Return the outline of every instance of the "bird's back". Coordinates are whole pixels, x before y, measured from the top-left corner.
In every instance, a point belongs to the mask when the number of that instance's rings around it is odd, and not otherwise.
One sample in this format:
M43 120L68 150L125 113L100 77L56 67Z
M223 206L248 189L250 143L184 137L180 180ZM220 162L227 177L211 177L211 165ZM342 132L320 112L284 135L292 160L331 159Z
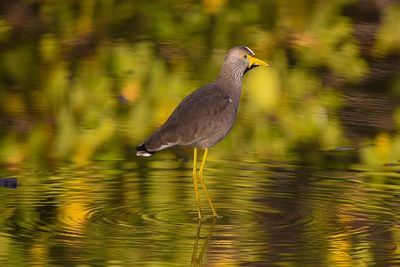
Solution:
M186 97L177 107L164 124L151 135L144 143L146 150L151 151L157 151L169 147L177 145L186 146L194 146L202 148L211 147L222 139L228 133L232 126L235 118L238 105L238 98L230 93L213 83L195 91Z

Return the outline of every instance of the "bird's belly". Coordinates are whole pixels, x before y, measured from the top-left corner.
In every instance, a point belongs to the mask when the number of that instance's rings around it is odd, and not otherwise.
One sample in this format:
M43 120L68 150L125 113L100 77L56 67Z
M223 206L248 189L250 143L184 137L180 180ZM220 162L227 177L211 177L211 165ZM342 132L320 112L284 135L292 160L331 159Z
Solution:
M209 127L207 132L204 136L200 136L196 142L192 145L201 148L208 148L213 146L220 141L228 134L232 127L234 122L234 118L232 115L232 118L225 118L225 120L218 124L215 124Z

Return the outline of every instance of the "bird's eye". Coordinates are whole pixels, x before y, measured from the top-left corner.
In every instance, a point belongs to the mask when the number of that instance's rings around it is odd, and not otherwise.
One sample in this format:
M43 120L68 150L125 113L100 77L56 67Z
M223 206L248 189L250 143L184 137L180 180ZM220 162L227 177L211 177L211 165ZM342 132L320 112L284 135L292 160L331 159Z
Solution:
M246 58L247 58L247 55L245 53L243 57Z

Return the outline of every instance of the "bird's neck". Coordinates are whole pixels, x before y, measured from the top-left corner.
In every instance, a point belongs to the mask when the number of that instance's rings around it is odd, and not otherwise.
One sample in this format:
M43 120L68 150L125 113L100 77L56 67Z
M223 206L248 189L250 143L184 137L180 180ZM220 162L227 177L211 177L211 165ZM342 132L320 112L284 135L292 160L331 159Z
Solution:
M242 83L243 73L244 72L240 70L228 65L228 66L224 65L222 68L220 73L216 81L216 83L220 86L225 89L234 91L239 93L240 94Z

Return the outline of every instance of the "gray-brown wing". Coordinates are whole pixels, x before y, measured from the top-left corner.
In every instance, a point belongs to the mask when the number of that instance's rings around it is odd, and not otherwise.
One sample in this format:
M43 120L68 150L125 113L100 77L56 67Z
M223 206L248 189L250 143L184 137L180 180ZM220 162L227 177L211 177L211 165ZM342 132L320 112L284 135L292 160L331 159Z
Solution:
M145 145L148 151L155 151L176 145L206 147L211 146L223 138L231 128L236 114L237 107L225 92L212 84L193 92L183 100L174 111L162 126L157 130L146 140Z

